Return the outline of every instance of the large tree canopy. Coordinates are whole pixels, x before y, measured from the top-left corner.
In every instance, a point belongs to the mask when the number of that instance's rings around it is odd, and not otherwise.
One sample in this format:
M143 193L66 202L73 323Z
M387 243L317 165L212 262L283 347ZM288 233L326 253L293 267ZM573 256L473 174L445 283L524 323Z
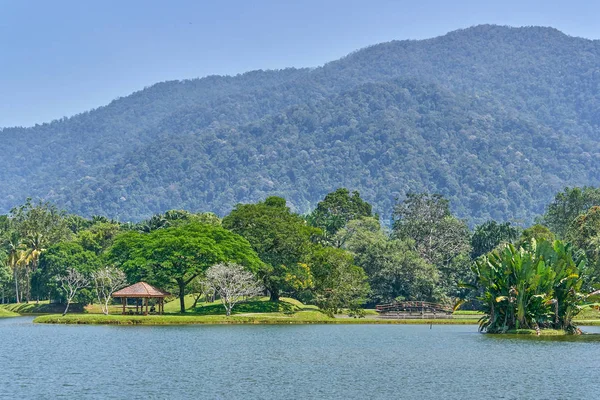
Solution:
M349 190L345 188L340 188L333 192L326 195L324 199L319 202L315 210L309 214L307 219L311 225L322 229L327 239L331 239L337 231L344 227L349 221L363 217L372 217L372 206L368 203L360 198L359 192L355 191L350 194Z
M565 188L562 192L557 193L554 200L548 205L545 213L543 219L546 225L556 234L561 238L564 238L569 228L576 218L583 214L593 206L600 206L600 188L584 186L582 187Z
M302 217L291 212L284 199L277 197L269 197L263 203L238 205L222 222L224 227L242 236L248 240L261 259L266 265L260 272L265 287L269 290L272 300L277 300L282 291L290 289L288 277L292 276L296 277L307 276L300 264L305 261L311 250L312 243L311 238L320 233L318 229L308 226Z
M110 257L113 262L122 265L130 281L145 280L158 285L166 285L173 284L177 287L180 300L180 311L185 313L185 290L187 285L211 266L223 262L233 262L244 266L254 272L258 271L261 265L261 261L245 239L236 234L218 226L199 223L190 223L167 228L155 230L149 233L127 232L117 237L113 246L110 251Z
M493 250L497 246L502 243L511 243L517 240L519 236L519 230L511 225L510 222L500 223L492 220L486 222L483 224L476 227L471 239L471 243L472 249L471 254L472 258L476 258Z

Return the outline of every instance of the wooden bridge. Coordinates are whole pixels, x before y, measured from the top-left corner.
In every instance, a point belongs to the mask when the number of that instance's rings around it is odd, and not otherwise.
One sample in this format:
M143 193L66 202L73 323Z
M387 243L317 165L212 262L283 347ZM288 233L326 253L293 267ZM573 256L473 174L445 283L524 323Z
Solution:
M380 318L416 319L420 318L425 319L451 319L453 311L452 307L436 303L417 301L406 301L387 304L376 305L376 311L380 314Z

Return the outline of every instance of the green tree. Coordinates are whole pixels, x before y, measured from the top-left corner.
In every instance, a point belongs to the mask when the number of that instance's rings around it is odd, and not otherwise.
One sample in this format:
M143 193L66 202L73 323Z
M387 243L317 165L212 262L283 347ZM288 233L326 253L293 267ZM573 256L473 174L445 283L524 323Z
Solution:
M362 305L366 302L369 291L367 276L362 268L355 265L352 254L344 250L330 247L322 247L311 253L310 268L314 283L313 290L315 294L317 305L331 316L344 308L348 308L353 315L362 316Z
M58 299L65 301L65 293L59 288L58 277L69 275L69 270L76 271L87 276L99 268L102 264L101 259L92 251L86 250L78 243L71 241L69 242L62 242L49 247L40 257L39 267L32 275L32 293L39 298ZM92 293L88 290L81 290L78 295L78 302L88 302L92 300Z
M336 240L342 243L342 247L350 251L354 254L355 263L363 268L367 274L371 290L371 301L375 303L389 302L400 299L434 301L440 299L440 292L437 287L439 282L439 273L435 267L425 261L414 249L414 243L409 240L391 239L383 232L377 219L373 218L364 218L351 221L336 234Z
M471 257L474 259L493 250L495 248L502 243L512 243L518 239L519 235L519 230L515 227L511 226L510 222L500 223L493 220L490 220L476 227L471 239Z
M532 238L539 242L545 240L551 242L555 241L555 236L553 232L547 227L540 224L536 224L524 230L523 231L519 239L519 245L531 243Z
M405 201L398 203L394 209L393 234L396 238L413 240L420 255L428 262L435 265L440 265L448 263L459 254L470 251L469 232L466 223L453 216L449 207L449 201L439 194L420 194L408 193Z
M554 201L549 204L543 217L543 222L560 238L564 238L569 228L575 219L588 210L591 206L600 206L600 188L585 186L583 188L577 187L570 188L566 187L563 191L556 194Z
M15 230L19 232L22 250L20 254L19 262L24 268L24 291L27 302L31 296L31 274L37 270L41 254L50 246L64 240L68 239L71 235L71 231L68 226L65 212L60 210L55 206L49 203L40 201L34 204L31 199L27 199L26 203L19 207L13 209L10 216L11 222Z
M308 215L307 219L311 225L322 229L326 238L329 239L333 237L337 231L344 227L349 221L363 217L372 217L372 206L368 203L362 200L358 191L351 192L345 188L340 188L335 191L326 195L324 199L318 203L317 207L312 213ZM334 244L338 247L340 245Z
M8 261L8 255L4 251L0 250L0 302L3 304L8 302L9 293L11 293L12 277L12 272L9 266Z
M196 223L191 223L167 228L155 230L148 233L144 233L132 231L120 234L109 251L111 261L122 266L130 281L146 280L157 285L176 284L180 301L180 312L185 313L185 292L187 285L211 266L223 262L232 262L243 265L251 271L256 272L261 266L261 262L247 241L238 235L218 226Z
M470 260L469 253L471 252L470 233L465 222L460 220L453 216L450 210L448 200L437 194L417 194L409 193L405 201L396 205L393 216L393 237L402 240L410 240L414 245L416 250L427 263L436 267L440 275L439 285L447 297L453 297L459 295L458 282L467 281L470 274Z
M302 264L306 261L313 245L311 238L316 235L320 234L320 230L309 226L299 215L292 213L286 205L286 200L278 197L269 197L265 201L254 204L238 204L231 213L223 219L222 226L242 236L248 240L261 259L265 264L259 273L264 285L270 293L271 301L277 301L284 290L296 290L288 282L309 279ZM293 281L290 277L296 277Z

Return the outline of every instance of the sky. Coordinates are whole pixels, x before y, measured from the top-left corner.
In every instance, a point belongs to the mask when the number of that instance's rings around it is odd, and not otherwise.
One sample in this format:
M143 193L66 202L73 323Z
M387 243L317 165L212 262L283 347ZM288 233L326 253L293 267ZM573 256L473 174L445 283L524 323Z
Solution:
M0 127L29 126L72 115L107 104L112 100L161 81L194 78L210 75L233 75L251 70L318 66L369 45L392 40L431 38L458 29L485 23L515 26L552 26L572 36L600 40L600 25L596 22L600 11L600 1L454 0L296 0L174 0L170 1L136 0L0 0Z

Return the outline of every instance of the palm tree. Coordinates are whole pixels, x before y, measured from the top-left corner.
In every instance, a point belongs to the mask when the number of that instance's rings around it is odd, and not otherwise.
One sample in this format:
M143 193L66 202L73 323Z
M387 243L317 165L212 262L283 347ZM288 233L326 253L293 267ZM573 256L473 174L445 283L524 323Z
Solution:
M21 253L19 260L20 264L24 266L26 278L25 295L28 303L30 300L31 292L30 287L31 273L36 271L39 261L40 256L45 249L44 238L41 233L36 232L28 235L23 242L23 250Z

